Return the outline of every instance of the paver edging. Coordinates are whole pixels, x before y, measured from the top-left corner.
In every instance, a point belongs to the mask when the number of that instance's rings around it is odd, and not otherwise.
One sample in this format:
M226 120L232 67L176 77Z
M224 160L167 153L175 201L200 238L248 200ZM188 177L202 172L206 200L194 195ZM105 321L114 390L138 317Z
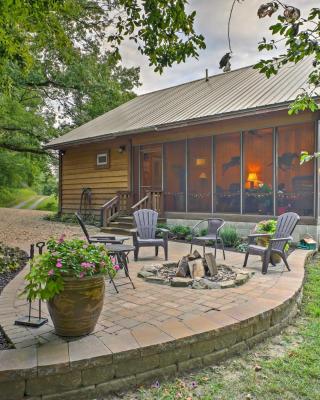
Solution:
M124 351L122 359L117 358L116 354L112 354L112 363L110 363L110 357L106 357L104 365L103 356L98 366L88 360L84 360L76 366L69 364L70 370L66 375L68 379L65 383L60 380L61 375L49 371L44 377L33 364L32 368L9 369L1 362L0 367L0 400L16 400L29 399L26 395L43 400L59 399L68 400L86 398L90 396L103 395L113 391L121 390L163 377L172 376L180 372L201 367L219 362L233 355L238 354L268 337L281 332L286 325L290 323L296 314L301 301L304 276L303 270L291 278L297 286L292 290L293 295L274 307L269 302L269 307L248 318L244 318L232 324L192 335L192 336L153 345L140 349L140 356L133 358L131 366L126 375L126 367L130 358L126 359ZM103 382L98 383L94 373L91 382L89 373L98 368L105 368L105 375L100 378ZM0 362L2 358L1 353L22 354L23 350L6 350L0 353ZM305 252L304 264L312 254ZM30 357L30 365L34 361L34 357ZM56 371L53 367L52 371Z

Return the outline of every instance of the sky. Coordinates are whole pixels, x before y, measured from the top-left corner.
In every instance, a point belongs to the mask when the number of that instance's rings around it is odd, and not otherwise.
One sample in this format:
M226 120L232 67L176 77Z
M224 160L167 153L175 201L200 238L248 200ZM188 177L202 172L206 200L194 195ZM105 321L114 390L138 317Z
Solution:
M167 68L162 75L153 71L153 68L148 66L148 60L138 52L133 43L125 43L122 48L122 60L125 67L136 66L141 66L141 80L142 86L135 91L141 94L187 82L205 77L205 69L207 68L210 76L220 72L218 67L221 57L228 51L227 32L227 27L229 12L233 0L189 0L189 10L196 10L196 32L204 35L207 48L199 53L199 59L188 59L186 63L180 64L174 64L171 68ZM256 46L263 37L270 37L268 27L276 21L276 16L259 19L257 15L257 10L262 3L267 2L266 0L246 0L236 4L231 26L231 42L233 51L232 70L253 64L264 56L269 57L270 53L259 53ZM297 7L302 11L302 16L307 16L311 7L319 7L319 0L291 0L290 5Z

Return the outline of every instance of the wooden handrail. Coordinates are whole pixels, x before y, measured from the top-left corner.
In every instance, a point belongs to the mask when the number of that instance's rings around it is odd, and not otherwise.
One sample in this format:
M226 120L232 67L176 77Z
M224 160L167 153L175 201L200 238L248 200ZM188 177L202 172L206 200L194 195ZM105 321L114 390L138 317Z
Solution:
M146 208L148 208L144 205L146 205L149 199L149 194L146 195L146 196L141 199L135 204L131 207L132 212L133 212L139 209Z
M100 222L101 226L108 226L108 225L112 220L113 219L117 217L119 213L119 204L120 198L118 194L117 195L103 205L100 210Z
M157 191L151 190L146 193L146 195L135 204L131 207L132 212L136 211L137 210L148 208L152 209L156 211L161 215L163 211L163 195L162 191Z

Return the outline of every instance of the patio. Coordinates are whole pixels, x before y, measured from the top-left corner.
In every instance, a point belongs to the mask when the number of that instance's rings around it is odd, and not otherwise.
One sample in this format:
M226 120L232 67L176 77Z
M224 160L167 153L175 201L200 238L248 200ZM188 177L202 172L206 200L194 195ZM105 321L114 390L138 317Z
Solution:
M261 275L261 260L251 255L247 269L256 272L254 276L243 286L220 290L193 290L189 288L177 288L149 283L137 277L137 271L143 266L163 262L161 251L160 258L153 258L153 249L141 249L141 261L134 263L130 255L129 270L137 290L128 285L120 287L117 295L111 284L107 284L104 308L94 333L84 338L68 341L55 335L51 322L37 329L27 328L13 325L16 318L27 314L26 301L18 297L26 271L22 271L2 292L0 306L0 324L17 349L0 352L0 399L23 398L27 396L38 396L43 399L79 399L80 394L88 398L136 385L166 376L171 376L185 370L213 364L233 354L241 352L267 337L280 331L296 313L304 275L304 266L308 251L297 250L288 257L293 271L287 272L282 265L270 269L267 275ZM169 251L169 260L175 261L188 252L189 245L170 242ZM227 251L225 264L237 267L242 267L244 255ZM222 262L220 250L217 261ZM12 379L15 383L13 390Z

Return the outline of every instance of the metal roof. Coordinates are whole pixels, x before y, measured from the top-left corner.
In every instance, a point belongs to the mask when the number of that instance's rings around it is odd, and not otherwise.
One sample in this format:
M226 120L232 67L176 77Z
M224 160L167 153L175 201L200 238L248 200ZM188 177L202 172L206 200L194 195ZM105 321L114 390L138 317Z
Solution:
M194 123L211 120L218 120L228 116L232 117L246 113L254 112L258 109L271 109L277 106L284 108L301 92L301 88L306 86L307 78L313 67L310 58L306 58L295 65L287 65L280 70L278 74L268 79L251 66L238 69L233 71L212 76L206 82L205 78L165 89L141 95L118 107L50 142L46 147L53 148L59 148L65 145L85 141L85 142L127 134L153 131L158 129L171 128L187 123Z

